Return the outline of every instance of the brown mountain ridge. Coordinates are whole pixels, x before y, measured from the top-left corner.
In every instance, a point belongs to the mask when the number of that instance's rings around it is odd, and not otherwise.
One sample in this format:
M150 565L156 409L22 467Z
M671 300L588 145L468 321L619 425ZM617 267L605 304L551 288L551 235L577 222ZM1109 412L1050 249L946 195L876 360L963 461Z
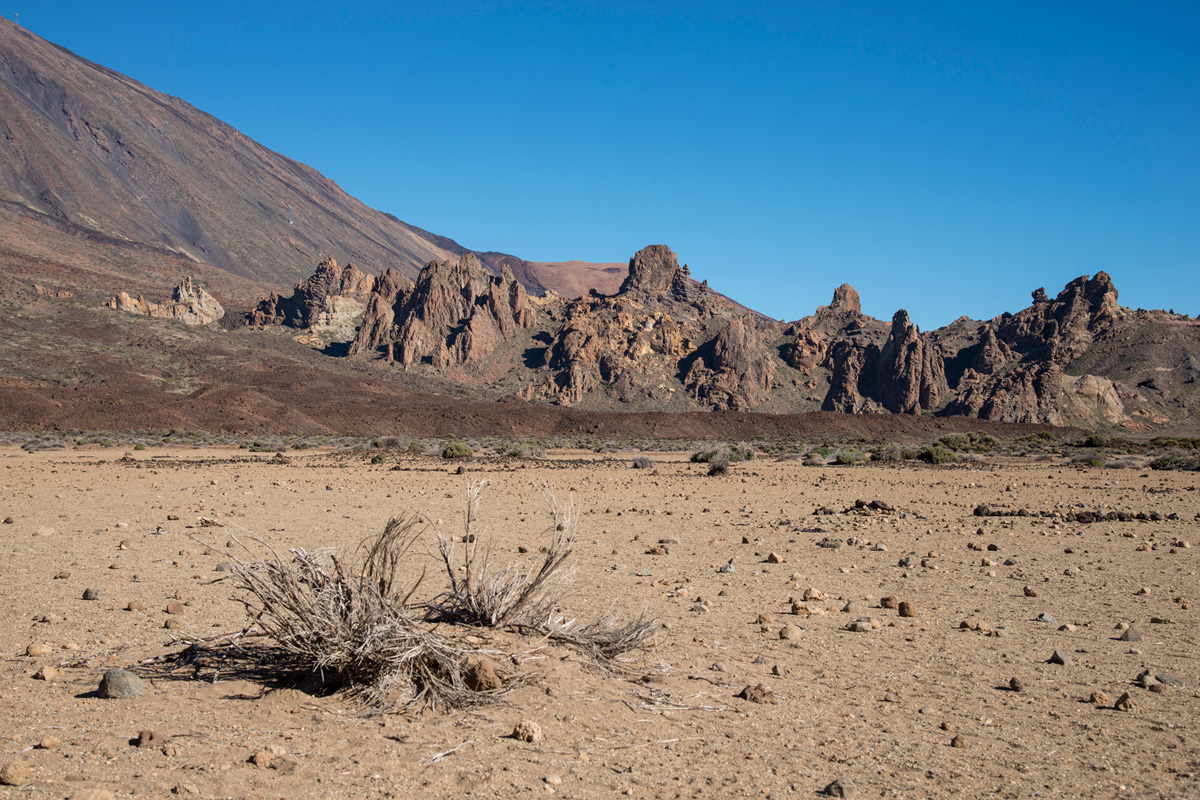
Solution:
M1107 273L1074 279L1054 299L1038 288L1028 308L987 321L961 320L924 334L901 308L888 323L863 315L857 290L845 284L835 290L831 304L787 325L749 311L694 280L668 247L654 244L634 254L619 290L608 295L595 291L577 300L530 296L509 270L493 276L470 253L456 262L430 262L414 282L390 271L374 279L369 290L362 272L327 261L289 298L264 299L248 318L252 326L285 325L304 331L325 349L339 337L331 309L353 305L357 317L340 321L345 355L432 380L446 380L476 395L602 409L730 410L735 411L933 414L1018 423L1071 424L1149 432L1171 423L1188 426L1195 422L1194 389L1200 351L1200 323L1186 316L1124 308Z

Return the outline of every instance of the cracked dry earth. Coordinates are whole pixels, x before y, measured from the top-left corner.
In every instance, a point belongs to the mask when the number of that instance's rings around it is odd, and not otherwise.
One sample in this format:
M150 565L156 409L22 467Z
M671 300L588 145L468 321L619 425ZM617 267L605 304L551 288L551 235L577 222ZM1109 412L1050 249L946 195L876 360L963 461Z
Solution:
M235 450L164 449L127 454L95 449L26 454L14 449L0 453L0 516L4 567L0 576L0 758L19 787L0 787L0 797L411 797L813 797L838 778L847 797L1182 797L1199 795L1197 616L1198 474L1064 467L1018 460L960 466L803 467L798 461L746 462L715 478L681 454L655 454L653 469L631 470L629 456L553 452L546 460L468 460L465 477L440 458L392 456L381 466L363 456L303 451L278 464ZM183 648L173 637L238 630L244 614L217 570L230 533L252 532L276 548L352 546L402 509L421 509L458 531L469 479L490 478L480 512L499 556L535 560L544 525L543 483L561 498L572 492L584 509L576 551L579 573L566 610L585 617L613 604L635 613L643 606L665 623L653 649L628 661L628 675L603 676L551 651L531 652L522 666L544 672L545 679L475 711L409 717L371 713L343 694L319 695L258 675L201 668L169 671L142 662ZM147 688L132 700L101 699L94 694L102 673L116 665L145 676ZM1078 508L1159 514L1159 521L1066 522L1060 517ZM522 719L538 723L545 739L527 744L510 736ZM976 517L977 505L1031 516ZM156 732L146 748L130 744L143 729Z

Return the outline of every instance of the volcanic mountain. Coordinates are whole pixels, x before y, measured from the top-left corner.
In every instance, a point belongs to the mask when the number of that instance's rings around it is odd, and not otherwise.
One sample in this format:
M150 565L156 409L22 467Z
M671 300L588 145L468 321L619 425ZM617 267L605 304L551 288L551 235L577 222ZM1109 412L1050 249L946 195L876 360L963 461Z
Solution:
M289 286L311 272L313 264L328 256L394 269L413 277L430 260L456 259L469 251L463 246L364 205L314 169L267 149L211 115L46 41L6 19L0 21L0 221L8 226L18 214L89 241L213 266L259 285ZM487 252L476 255L496 273L505 265L532 290L579 294L596 285L614 289L621 277L608 272L614 265L532 263L503 253Z

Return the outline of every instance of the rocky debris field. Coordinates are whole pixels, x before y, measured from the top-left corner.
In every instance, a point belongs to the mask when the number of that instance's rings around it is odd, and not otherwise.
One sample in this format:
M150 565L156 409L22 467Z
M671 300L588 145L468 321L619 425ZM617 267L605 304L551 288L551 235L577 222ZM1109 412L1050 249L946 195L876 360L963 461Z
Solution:
M32 453L0 450L0 532L5 559L0 581L0 797L408 797L619 796L642 797L1184 797L1199 794L1197 616L1198 474L1067 467L1014 458L959 465L802 466L799 460L739 462L717 477L682 453L652 454L635 470L629 454L552 453L545 458L461 460L391 454L375 465L366 454L309 451L253 462L236 450L178 448L123 454L97 448ZM492 679L529 671L538 677L500 702L413 718L370 709L321 683L236 654L188 649L189 642L243 629L244 611L225 577L239 550L232 537L276 548L352 548L400 511L421 509L449 535L460 532L468 481L489 478L479 514L497 560L533 564L546 541L543 484L561 500L574 495L584 511L575 550L578 572L564 610L585 619L610 606L662 620L653 647L627 660L624 674L605 674L547 647L494 666Z

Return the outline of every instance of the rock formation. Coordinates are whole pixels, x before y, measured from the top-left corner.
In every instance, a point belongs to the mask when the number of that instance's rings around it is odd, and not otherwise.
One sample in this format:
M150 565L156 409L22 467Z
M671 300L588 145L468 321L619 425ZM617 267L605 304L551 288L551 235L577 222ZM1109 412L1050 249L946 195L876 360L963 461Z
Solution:
M299 329L320 328L353 330L363 312L375 280L350 263L340 269L336 260L331 258L321 262L314 274L305 280L296 282L292 296L285 298L276 293L261 301L248 317L249 324L258 327L268 324L280 324Z
M734 410L749 410L767 400L776 366L764 342L762 327L752 315L745 315L733 319L713 340L706 358L704 353L694 361L684 381L688 392L698 401L713 407Z
M499 344L534 326L536 316L523 287L506 266L498 277L487 271L473 254L467 253L457 263L431 261L421 272L413 285L395 271L387 271L376 280L367 302L361 325L350 349L352 355L361 355L383 348L387 358L405 366L425 362L440 370L453 365L477 365L491 354Z
M670 248L652 244L633 255L618 293L566 300L552 293L531 298L505 265L494 275L473 255L427 264L414 283L393 269L373 278L327 261L287 299L274 296L261 302L253 318L260 324L279 323L311 328L348 315L358 329L347 336L350 355L427 371L485 395L605 408L690 410L813 409L850 413L958 414L1010 422L1094 423L1148 430L1165 418L1166 399L1200 377L1200 325L1190 318L1161 312L1131 312L1118 306L1116 290L1105 273L1073 280L1053 299L1038 289L1029 308L985 322L961 318L931 333L922 333L902 309L887 323L862 314L858 292L846 283L835 289L831 303L786 326L750 312L695 281ZM1151 338L1148 334L1127 335L1131 326L1163 326L1177 334L1164 339L1144 365L1122 349ZM1164 371L1160 364L1185 365Z
M913 414L935 409L948 390L943 357L912 323L906 311L900 310L894 315L889 336L882 346L841 341L835 344L826 359L826 365L831 371L831 386L822 405L822 410L855 413L870 410L868 400L874 401L889 412Z
M145 300L140 294L136 299L123 292L107 301L106 307L132 314L158 318L175 320L189 326L205 325L220 319L224 316L224 308L200 284L194 284L190 275L174 288L171 301L164 303L156 303Z

